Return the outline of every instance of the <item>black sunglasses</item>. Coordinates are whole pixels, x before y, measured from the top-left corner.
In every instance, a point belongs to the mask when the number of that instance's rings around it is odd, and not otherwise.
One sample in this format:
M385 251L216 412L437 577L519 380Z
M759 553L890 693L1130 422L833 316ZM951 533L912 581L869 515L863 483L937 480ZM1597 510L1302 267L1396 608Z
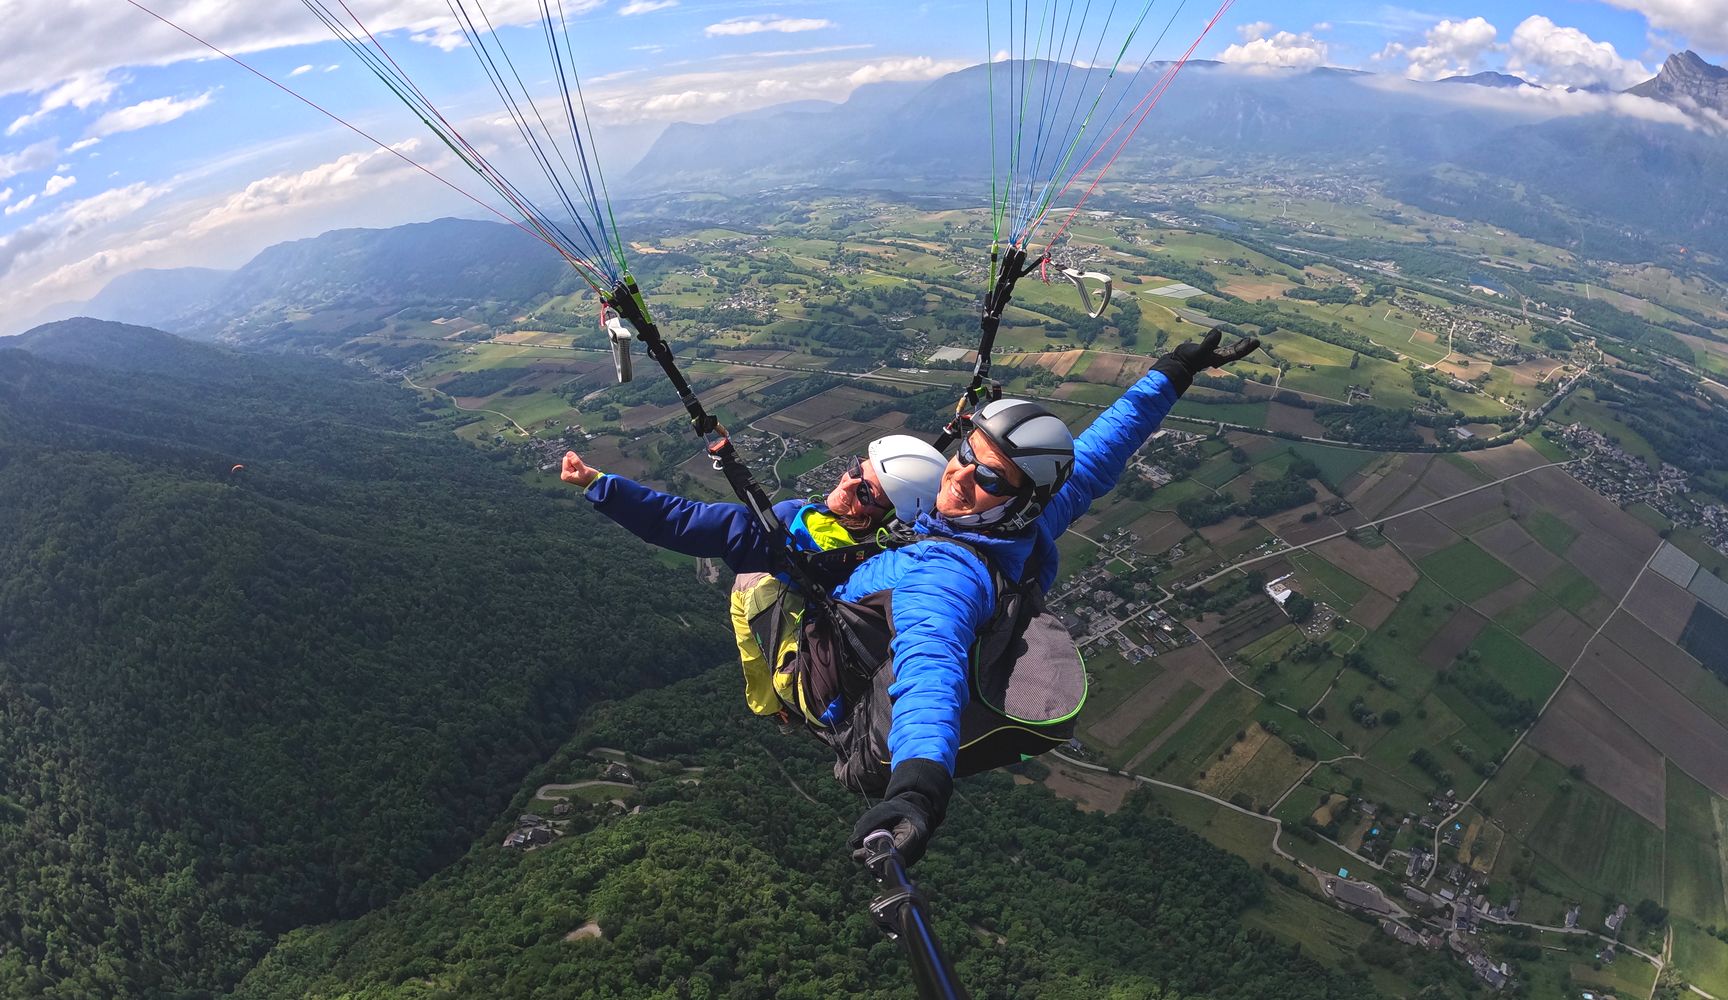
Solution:
M862 505L870 507L884 507L888 506L879 495L877 490L863 477L863 466L865 459L861 456L855 456L852 461L846 473L858 481L857 490L857 499Z
M970 466L975 467L975 480L978 486L988 494L998 497L1013 497L1019 494L1020 490L1009 482L1008 478L1000 470L979 461L968 439L962 439L956 456L963 467Z

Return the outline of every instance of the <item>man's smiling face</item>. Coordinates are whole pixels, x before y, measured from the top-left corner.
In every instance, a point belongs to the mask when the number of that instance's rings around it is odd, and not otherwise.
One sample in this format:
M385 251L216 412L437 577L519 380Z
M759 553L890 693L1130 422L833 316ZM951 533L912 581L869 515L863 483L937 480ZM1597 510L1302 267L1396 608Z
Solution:
M937 513L950 517L981 514L1009 502L1013 496L997 496L986 491L978 482L978 471L981 466L993 470L1015 488L1020 490L1026 483L1026 476L993 441L981 432L975 431L966 439L976 463L964 463L958 453L950 460L944 473L936 504Z

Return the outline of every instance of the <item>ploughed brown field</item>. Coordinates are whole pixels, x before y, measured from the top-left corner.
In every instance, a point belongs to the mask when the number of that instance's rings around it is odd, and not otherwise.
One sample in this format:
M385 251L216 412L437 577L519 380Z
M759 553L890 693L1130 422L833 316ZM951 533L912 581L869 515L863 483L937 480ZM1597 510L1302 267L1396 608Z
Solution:
M1382 545L1371 549L1350 538L1339 538L1323 542L1313 547L1317 553L1382 593L1395 598L1414 586L1420 577L1416 569L1392 545Z
M1579 683L1572 682L1561 690L1529 737L1531 745L1566 766L1583 766L1585 779L1660 828L1665 826L1665 768L1662 754Z
M1393 542L1411 559L1418 559L1445 548L1459 541L1459 536L1433 516L1431 512L1425 511L1398 518L1381 526L1382 533ZM1434 510L1443 510L1446 505Z
M1603 704L1684 771L1720 795L1728 796L1728 730L1639 660L1611 641L1600 637L1590 647L1574 672L1575 679L1583 683Z
M1651 629L1670 642L1677 642L1698 603L1696 598L1683 588L1655 572L1644 574L1625 601L1625 608Z
M1429 641L1422 651L1419 658L1423 664L1436 669L1445 669L1465 650L1487 624L1488 620L1467 606L1458 608L1441 628Z

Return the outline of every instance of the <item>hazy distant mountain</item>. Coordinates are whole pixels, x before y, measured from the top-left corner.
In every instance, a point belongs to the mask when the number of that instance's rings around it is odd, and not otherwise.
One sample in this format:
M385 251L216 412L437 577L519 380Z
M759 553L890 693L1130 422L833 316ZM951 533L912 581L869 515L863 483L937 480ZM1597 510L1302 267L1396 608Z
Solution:
M1698 108L1709 109L1719 115L1728 116L1728 69L1708 63L1692 51L1687 50L1669 57L1655 78L1630 88L1627 93L1662 101L1693 112Z
M202 304L232 275L232 271L198 267L171 269L143 269L127 273L112 280L95 296L85 301L61 303L43 311L14 329L31 327L58 320L81 316L161 327L174 327L177 319Z
M456 308L493 301L520 303L577 281L567 262L520 228L499 223L449 218L381 230L347 229L269 247L231 275L203 307L186 317L189 334L245 340L264 338L285 311L354 310L358 322L366 311L393 311L420 303ZM352 335L334 328L328 332L340 340Z
M1446 77L1436 82L1447 84L1466 84L1493 87L1508 87L1533 86L1529 82L1519 77L1492 71L1485 71L1470 75Z
M913 89L880 92L824 112L767 113L669 129L629 178L638 189L741 191L799 181L840 186L979 190L991 171L990 92L996 90L997 136L1013 134L1013 102L1001 100L1018 75L1064 77L1067 106L1088 103L1103 88L1099 108L1129 110L1168 65L1151 63L1138 74L1108 75L1107 70L1072 70L1047 63L970 67ZM1473 147L1486 133L1531 119L1538 111L1524 115L1426 98L1421 88L1403 85L1372 86L1373 75L1335 69L1254 74L1213 62L1190 62L1151 113L1146 131L1126 149L1118 173L1130 172L1134 158L1175 152L1315 156L1354 166L1366 160L1421 165ZM1082 144L1082 159L1108 134L1100 130ZM1037 139L1028 134L1023 154L1032 156Z
M39 357L117 371L175 374L238 363L236 356L221 348L189 341L158 329L87 317L78 317L41 325L15 337L0 341L0 346L24 350Z
M1554 117L1551 103L1518 101L1521 79L1501 73L1448 80L1505 94L1504 99L1458 100L1462 87L1433 88L1354 72L1326 70L1255 73L1204 61L1185 68L1113 171L1118 178L1158 168L1158 157L1279 158L1378 176L1397 193L1425 207L1493 222L1597 255L1629 260L1663 246L1689 245L1728 259L1728 232L1721 224L1728 197L1720 182L1728 141L1713 130L1692 130L1607 113ZM666 190L739 192L800 181L836 187L979 192L987 189L990 161L989 97L994 73L999 136L1011 127L1001 96L1006 78L1029 71L1025 63L973 67L868 104L854 102L823 112L766 113L669 131L631 177L643 186ZM1725 73L1685 52L1669 60L1655 84L1679 102L1720 101ZM1137 97L1162 67L1149 65L1139 78L1106 79L1105 70L1067 72L1069 93L1088 100L1104 85L1103 108L1125 93ZM1048 63L1030 69L1040 75L1052 72Z
M730 116L707 125L680 123L670 125L625 178L622 187L633 192L671 187L729 190L756 187L769 183L824 182L823 159L849 147L862 122L874 122L903 108L927 85L897 82L867 85L857 89L845 103L798 101Z

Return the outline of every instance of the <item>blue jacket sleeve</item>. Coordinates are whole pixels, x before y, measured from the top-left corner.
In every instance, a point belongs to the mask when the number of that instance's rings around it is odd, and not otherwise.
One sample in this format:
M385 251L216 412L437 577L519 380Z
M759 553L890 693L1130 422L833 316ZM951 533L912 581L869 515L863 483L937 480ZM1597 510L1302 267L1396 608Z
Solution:
M784 542L770 536L743 505L732 503L705 503L661 492L617 475L603 475L583 493L595 509L650 544L687 555L721 559L735 572L773 572L777 567L777 556Z
M892 603L894 682L888 689L894 706L887 743L894 766L910 758L937 760L952 774L958 749L960 714L969 697L968 666L972 642L994 612L995 594L991 575L974 554L954 545L927 541L898 551L897 555L914 560L893 590Z
M1075 441L1075 465L1073 474L1039 517L1052 538L1059 536L1097 500L1117 484L1130 458L1156 431L1179 396L1170 380L1155 369L1142 377L1088 427Z

